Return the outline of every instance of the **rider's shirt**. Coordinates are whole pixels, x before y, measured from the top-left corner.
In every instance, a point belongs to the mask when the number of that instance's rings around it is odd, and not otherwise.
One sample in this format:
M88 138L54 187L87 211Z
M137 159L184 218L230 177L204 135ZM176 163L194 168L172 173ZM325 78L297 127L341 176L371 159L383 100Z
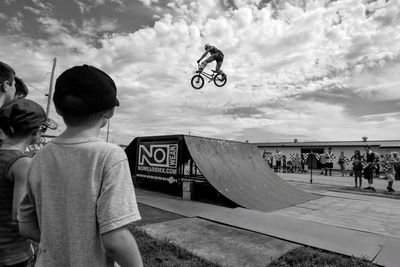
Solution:
M220 54L218 55L223 55L222 51L213 46L211 46L211 47L208 51L211 55Z

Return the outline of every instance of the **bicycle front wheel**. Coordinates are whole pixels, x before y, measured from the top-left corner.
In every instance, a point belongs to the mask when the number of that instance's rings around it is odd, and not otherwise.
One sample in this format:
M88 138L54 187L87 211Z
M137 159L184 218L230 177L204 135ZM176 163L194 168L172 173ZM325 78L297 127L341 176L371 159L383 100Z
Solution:
M219 74L215 76L214 79L214 84L219 87L221 87L225 85L227 81L227 77L226 74L224 78L222 74Z
M194 89L198 90L202 88L204 84L204 80L202 76L201 78L201 75L194 75L191 80L191 84Z

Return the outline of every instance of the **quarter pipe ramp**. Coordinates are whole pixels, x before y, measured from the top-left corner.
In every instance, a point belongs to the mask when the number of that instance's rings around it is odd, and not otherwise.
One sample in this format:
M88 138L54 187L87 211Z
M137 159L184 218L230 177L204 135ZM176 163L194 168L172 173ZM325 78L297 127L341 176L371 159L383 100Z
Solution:
M306 202L310 200L318 198L317 196L304 192L293 187L284 181L272 170L267 165L261 156L256 146L246 143L195 137L189 136L184 136L185 142L193 159L202 173L213 187L226 197L236 203L244 207L267 212L280 209L297 204Z
M284 181L268 167L256 146L248 143L207 138L184 135L176 135L174 136L144 137L137 137L125 150L128 156L132 174L139 177L170 180L171 178L175 179L201 177L209 182L220 193L242 207L268 212L307 202L307 201L318 198L318 196L304 192L290 185Z

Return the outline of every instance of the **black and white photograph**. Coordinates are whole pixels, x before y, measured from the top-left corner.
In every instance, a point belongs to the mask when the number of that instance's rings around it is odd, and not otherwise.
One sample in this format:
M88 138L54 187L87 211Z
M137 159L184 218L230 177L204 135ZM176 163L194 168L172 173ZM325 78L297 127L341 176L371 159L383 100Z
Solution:
M400 267L400 0L2 0L0 4L0 266L19 267L294 267Z

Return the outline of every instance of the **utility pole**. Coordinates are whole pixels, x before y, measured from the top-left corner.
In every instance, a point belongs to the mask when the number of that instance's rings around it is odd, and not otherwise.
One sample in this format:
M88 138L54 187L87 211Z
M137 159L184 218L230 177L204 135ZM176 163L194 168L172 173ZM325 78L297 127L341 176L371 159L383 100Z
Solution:
M49 116L50 106L51 100L53 89L53 83L54 75L56 64L57 59L55 57L53 60L53 65L51 75L49 89L48 98L47 102L46 115Z
M108 119L107 128L106 142L108 142L109 138L109 133L110 123L110 119Z

